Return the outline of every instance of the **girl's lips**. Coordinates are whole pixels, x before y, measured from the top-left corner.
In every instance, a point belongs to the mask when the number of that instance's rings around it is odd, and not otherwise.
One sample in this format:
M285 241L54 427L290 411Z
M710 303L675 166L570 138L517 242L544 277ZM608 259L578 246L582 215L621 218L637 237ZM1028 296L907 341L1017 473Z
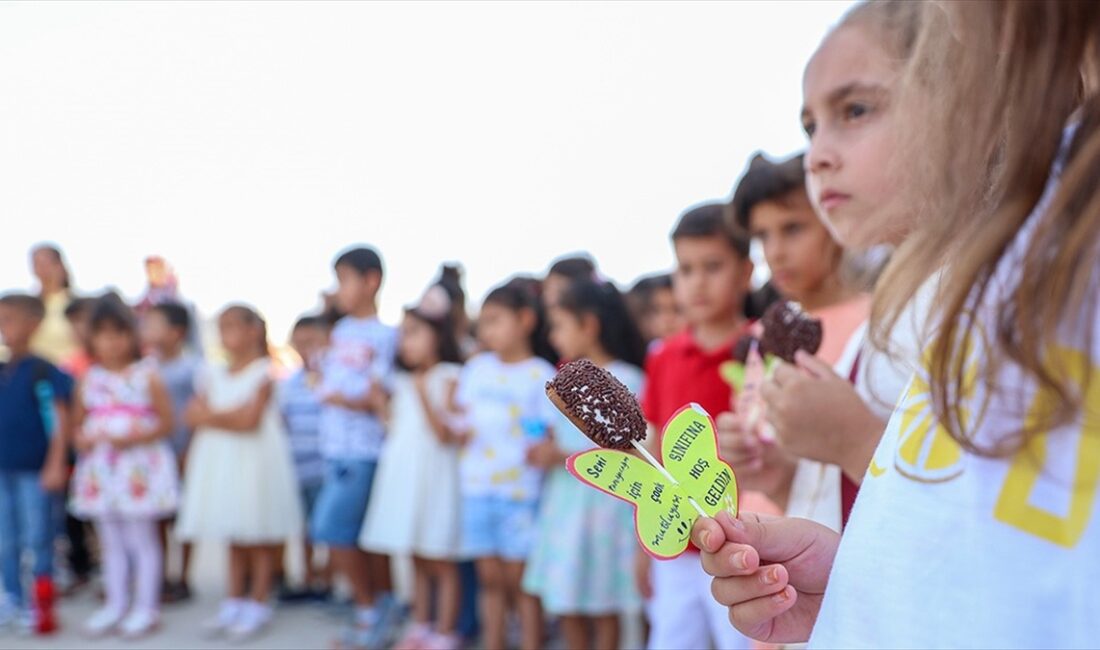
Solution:
M833 191L825 191L820 195L819 202L820 207L826 211L830 211L848 201L851 197L849 195Z

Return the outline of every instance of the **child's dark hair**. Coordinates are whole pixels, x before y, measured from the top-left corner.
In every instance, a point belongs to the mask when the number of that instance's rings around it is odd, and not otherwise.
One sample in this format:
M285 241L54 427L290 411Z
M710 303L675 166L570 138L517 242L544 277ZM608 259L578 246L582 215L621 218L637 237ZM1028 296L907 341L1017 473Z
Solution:
M649 315L653 308L653 296L659 291L666 290L671 291L673 287L671 273L661 273L640 278L629 290L628 296L637 301L638 308L637 317L641 318Z
M466 299L465 292L462 286L462 272L460 267L456 264L444 264L440 270L440 277L435 283L445 290L452 303L453 309L465 310Z
M762 286L754 291L750 291L746 298L744 314L749 320L759 320L771 305L784 299L770 280Z
M92 307L89 322L89 331L93 337L97 333L108 328L112 328L129 335L132 341L131 360L136 361L140 360L141 354L136 318L131 308L116 294L111 292L97 299Z
M71 300L64 310L64 316L70 321L86 315L90 315L91 310L96 301L94 298L78 297Z
M595 279L596 269L595 263L592 258L586 255L575 255L561 258L554 261L549 268L548 275L558 275L563 276L572 281L586 279Z
M8 293L0 297L0 304L7 307L18 310L36 320L42 320L45 315L45 309L43 301L36 296L22 293Z
M783 201L793 193L797 192L806 193L805 186L804 155L800 154L789 159L779 162L772 162L761 153L757 153L751 160L747 169L735 188L731 203L733 215L736 225L745 230L749 231L749 218L752 210L757 204L773 201Z
M305 315L298 318L293 326L292 331L296 331L305 328L311 328L322 329L328 332L332 327L333 323L329 318L324 315Z
M177 302L170 301L153 305L151 311L161 314L169 325L180 333L182 337L186 338L190 332L191 326L191 317L188 309L183 305Z
M436 339L436 355L439 362L461 364L463 360L461 349L456 335L456 331L453 320L449 314L439 318L434 318L413 307L405 311L406 316L415 318L429 326ZM399 355L397 361L398 368L407 371L413 370Z
M750 251L750 238L744 230L728 219L730 206L722 203L707 203L691 208L682 215L671 234L673 243L683 238L720 237L727 241L735 252L743 259L748 259Z
M535 316L535 325L530 335L529 341L533 354L554 364L558 363L558 356L549 342L545 315L540 298L541 283L533 278L520 276L514 278L492 290L485 298L484 304L494 304L516 312L529 309Z
M365 246L347 249L337 257L333 265L333 269L343 266L351 268L361 275L366 275L372 271L376 271L381 278L383 274L383 265L381 257L375 249Z
M646 351L646 345L637 325L630 314L623 296L614 285L608 282L598 282L590 280L576 280L563 293L557 307L579 317L591 314L597 318L600 327L599 338L600 344L607 353L614 358L639 367L643 367Z
M261 357L266 357L270 356L270 350L267 339L267 328L266 321L256 310L249 306L241 304L234 304L225 308L222 312L222 316L233 314L242 319L246 325L257 326L259 330L260 334L258 338L257 351Z
M462 271L460 266L456 264L444 264L441 268L439 278L436 282L447 294L451 301L451 312L450 319L455 331L454 336L458 342L469 335L470 322L466 307L466 293L462 286Z

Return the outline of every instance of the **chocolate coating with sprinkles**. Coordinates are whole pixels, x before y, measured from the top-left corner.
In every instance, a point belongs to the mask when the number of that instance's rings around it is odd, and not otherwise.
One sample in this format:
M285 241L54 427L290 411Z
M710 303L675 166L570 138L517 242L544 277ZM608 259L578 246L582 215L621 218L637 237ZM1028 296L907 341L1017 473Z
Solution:
M760 342L761 351L777 356L789 363L794 363L795 353L800 349L810 354L816 354L821 345L823 332L821 320L810 318L797 304L788 301L781 301L770 306L761 319L764 332Z
M599 446L614 449L630 449L633 441L642 441L646 435L646 424L637 400L630 390L609 372L588 360L580 360L569 363L561 369L553 380L547 383L546 392L553 403L588 437Z

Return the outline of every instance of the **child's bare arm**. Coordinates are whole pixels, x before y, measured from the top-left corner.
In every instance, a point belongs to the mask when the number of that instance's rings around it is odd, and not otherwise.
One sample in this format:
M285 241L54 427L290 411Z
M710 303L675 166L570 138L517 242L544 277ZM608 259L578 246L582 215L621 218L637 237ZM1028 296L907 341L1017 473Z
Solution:
M148 434L151 441L163 438L170 434L175 420L170 396L162 380L157 376L153 376L150 381L150 393L153 409L157 417L157 426Z
M445 444L453 441L453 435L444 418L440 416L439 410L429 401L426 383L423 376L419 376L414 380L420 401L430 427L439 441ZM456 382L450 381L447 388L448 401L452 401L452 396Z
M202 425L230 431L241 432L252 432L259 428L264 413L273 395L273 384L269 381L264 383L255 397L240 407L224 411L208 411Z
M83 399L83 383L80 383L75 392L72 406L70 427L73 447L78 451L82 452L88 450L95 444L96 440L92 437L87 435L84 429L84 425L86 417L86 410Z
M55 422L55 429L52 433L45 463L40 474L40 483L47 492L55 492L64 489L67 471L66 453L68 448L70 423L72 419L69 413L70 406L60 400L55 400L54 404Z

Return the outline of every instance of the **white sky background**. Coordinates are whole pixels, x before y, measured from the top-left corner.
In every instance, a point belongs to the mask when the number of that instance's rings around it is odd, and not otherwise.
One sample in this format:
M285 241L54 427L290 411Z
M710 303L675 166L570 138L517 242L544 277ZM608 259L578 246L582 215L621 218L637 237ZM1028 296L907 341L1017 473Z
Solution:
M805 144L798 123L802 67L828 28L839 19L849 2L717 3L347 3L79 2L0 5L0 289L32 286L26 252L36 241L54 240L66 251L79 291L114 286L133 298L144 288L142 259L152 253L164 255L180 274L182 292L208 317L230 300L251 301L269 317L273 339L282 342L294 317L319 305L318 291L333 284L331 261L340 248L361 241L378 246L388 266L381 315L393 323L403 305L416 299L446 259L462 261L472 302L514 272L540 272L559 254L588 249L607 275L623 283L672 265L668 233L681 210L695 202L727 196L753 150L790 155Z

